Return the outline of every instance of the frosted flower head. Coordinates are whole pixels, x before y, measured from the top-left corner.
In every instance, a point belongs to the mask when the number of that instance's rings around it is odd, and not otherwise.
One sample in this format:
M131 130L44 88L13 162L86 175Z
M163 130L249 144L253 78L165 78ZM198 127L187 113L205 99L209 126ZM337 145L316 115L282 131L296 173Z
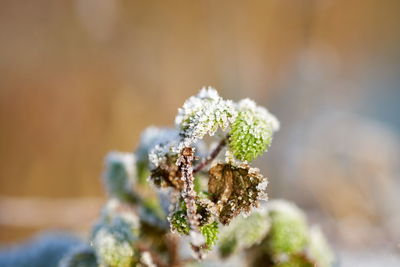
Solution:
M237 106L238 111L238 115L231 127L229 142L229 147L235 157L240 160L245 161L251 161L265 152L271 144L273 133L279 129L279 122L273 114L269 113L264 107L257 106L255 102L249 99L244 99L239 102Z
M103 176L104 181L108 194L113 197L117 197L122 199L126 196L127 192L130 192L133 188L136 182L136 160L134 154L130 153L114 152L109 153L105 159L105 163L106 167Z
M178 111L178 114L175 120L177 127L181 129L181 133L184 139L183 145L187 146L196 141L203 138L207 134L211 136L220 128L225 131L235 119L237 115L234 103L229 100L223 100L214 88L209 87L207 88L202 88L198 95L190 97Z

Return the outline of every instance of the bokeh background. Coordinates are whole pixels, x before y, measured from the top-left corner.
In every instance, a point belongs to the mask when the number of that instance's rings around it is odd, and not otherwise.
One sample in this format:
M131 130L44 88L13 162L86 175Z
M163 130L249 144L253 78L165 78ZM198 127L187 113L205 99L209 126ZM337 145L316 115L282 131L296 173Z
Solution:
M309 214L311 223L319 223L335 248L342 266L400 266L400 31L400 0L343 0L165 1L87 0L59 1L2 1L0 9L0 244L8 244L22 241L45 229L61 229L84 233L88 231L105 197L100 179L104 155L111 150L133 151L138 142L141 130L150 125L172 125L177 109L187 97L194 94L204 85L215 86L223 97L234 100L249 97L264 105L281 120L281 131L276 135L271 150L256 163L270 177L269 194L271 198L286 198L294 201Z

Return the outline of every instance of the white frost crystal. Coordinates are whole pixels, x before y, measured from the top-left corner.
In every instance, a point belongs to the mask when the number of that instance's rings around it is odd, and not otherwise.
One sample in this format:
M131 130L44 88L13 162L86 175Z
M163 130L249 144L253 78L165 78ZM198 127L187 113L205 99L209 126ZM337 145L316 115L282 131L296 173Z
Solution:
M178 114L175 120L176 125L181 129L184 139L184 145L187 146L208 134L212 136L220 127L223 131L228 128L232 122L236 119L237 113L235 109L235 104L231 101L222 99L214 88L209 87L207 88L202 88L198 95L190 97L178 111Z

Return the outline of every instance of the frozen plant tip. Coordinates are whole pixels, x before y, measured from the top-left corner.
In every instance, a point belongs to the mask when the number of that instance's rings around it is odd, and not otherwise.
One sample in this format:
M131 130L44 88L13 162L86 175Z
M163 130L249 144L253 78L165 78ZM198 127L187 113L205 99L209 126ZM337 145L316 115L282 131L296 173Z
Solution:
M252 165L252 161L265 152L271 144L273 135L279 128L279 123L275 116L251 100L245 99L236 103L222 98L215 89L208 87L200 90L198 94L187 99L179 110L175 120L175 127L167 128L150 127L145 130L134 153L111 152L107 157L104 177L105 185L109 198L92 230L89 247L69 253L63 260L63 266L82 266L87 263L103 267L162 266L193 266L196 261L204 259L210 251L217 247L219 253L212 254L223 259L235 254L242 256L250 266L313 266L330 267L333 263L333 255L319 230L309 230L305 216L296 206L284 201L267 201L268 180L259 169ZM180 249L183 242L192 252L187 254L187 249ZM216 263L211 259L206 262L215 267Z

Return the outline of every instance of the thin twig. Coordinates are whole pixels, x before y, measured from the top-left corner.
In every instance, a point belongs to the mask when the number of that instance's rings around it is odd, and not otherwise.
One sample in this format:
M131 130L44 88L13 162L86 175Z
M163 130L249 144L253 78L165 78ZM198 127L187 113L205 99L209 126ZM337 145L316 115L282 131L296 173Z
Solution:
M203 161L194 168L193 173L196 173L203 169L204 167L210 163L217 157L221 150L225 147L227 139L227 137L223 139L222 139L215 149L210 153L210 155L206 157Z

